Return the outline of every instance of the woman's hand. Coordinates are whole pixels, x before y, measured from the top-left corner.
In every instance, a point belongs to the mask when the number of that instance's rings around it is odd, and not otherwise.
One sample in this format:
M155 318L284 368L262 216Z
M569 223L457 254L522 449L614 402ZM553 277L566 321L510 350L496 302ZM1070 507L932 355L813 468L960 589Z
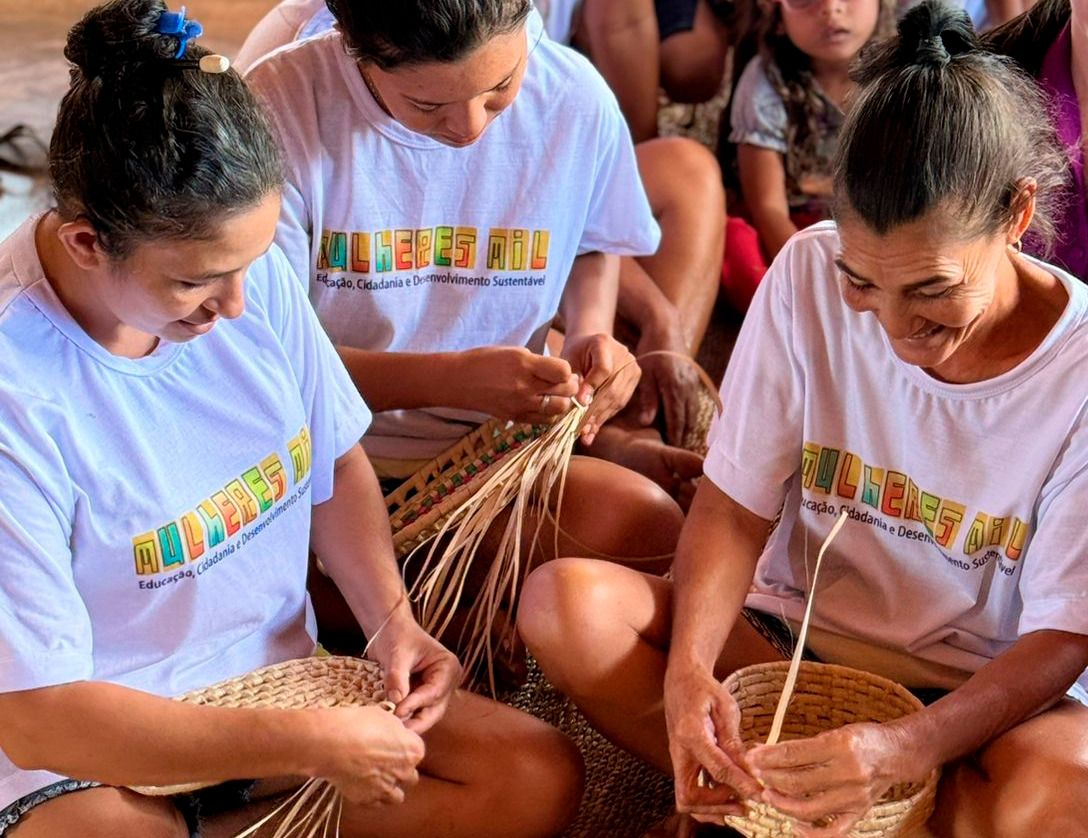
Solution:
M743 744L739 735L740 712L735 700L710 672L693 668L680 672L671 667L666 674L664 695L671 761L673 765L677 811L694 815L697 820L721 824L723 815L742 815L746 812L742 800L759 796L760 789L747 768Z
M461 667L456 657L438 641L425 632L405 608L394 616L376 636L367 654L383 668L387 698L396 704L395 715L410 730L418 734L426 732L445 714L451 695L461 680Z
M656 328L643 330L635 351L643 376L636 391L637 416L640 424L645 427L653 423L659 411L663 412L665 420L665 439L671 446L681 446L689 427L697 418L699 407L699 392L703 386L693 362L688 355L686 343L678 319Z
M850 725L806 739L753 747L748 753L748 762L754 777L765 786L760 799L805 824L804 834L813 838L829 838L847 835L889 788L898 783L924 779L932 769L925 760L913 758L909 743L898 729L891 725L863 723Z
M319 760L313 775L329 780L350 802L364 806L375 806L404 803L407 790L419 782L418 766L425 754L424 741L391 712L376 706L303 711L311 714L317 730Z
M603 424L621 410L630 399L640 378L641 371L632 354L624 345L606 333L569 337L565 340L562 355L569 363L574 372L581 376L581 383L576 396L580 403L590 405L581 433L583 444L590 445ZM610 379L609 387L598 394L597 390Z
M567 360L536 354L523 347L483 347L458 353L457 362L459 370L457 389L461 398L454 406L483 411L498 418L546 425L568 412L572 406L571 398L579 392L579 381Z

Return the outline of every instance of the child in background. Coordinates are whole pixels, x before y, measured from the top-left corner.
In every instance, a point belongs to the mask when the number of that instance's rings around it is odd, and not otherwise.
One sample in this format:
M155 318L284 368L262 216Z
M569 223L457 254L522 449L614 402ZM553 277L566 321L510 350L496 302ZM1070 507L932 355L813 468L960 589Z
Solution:
M867 43L889 33L894 23L894 3L889 0L774 0L761 17L759 35L759 54L746 65L733 97L730 141L736 144L744 210L728 220L726 230L728 244L722 275L723 288L730 302L740 311L745 311L770 261L797 230L828 217L831 192L831 163L843 117L843 105L853 86L847 71L852 60Z

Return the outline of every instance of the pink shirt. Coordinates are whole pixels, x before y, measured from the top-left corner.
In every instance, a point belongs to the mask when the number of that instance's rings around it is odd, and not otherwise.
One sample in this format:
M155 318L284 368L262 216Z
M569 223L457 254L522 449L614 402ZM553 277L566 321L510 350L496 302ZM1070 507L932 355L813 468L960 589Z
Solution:
M1072 75L1072 43L1070 26L1066 25L1045 56L1039 75L1039 83L1050 99L1052 108L1051 115L1060 141L1066 149L1070 166L1065 204L1057 214L1058 239L1051 260L1084 280L1088 279L1088 196L1085 189L1084 162L1081 139L1081 114ZM1038 242L1028 242L1027 250L1034 252L1042 250Z

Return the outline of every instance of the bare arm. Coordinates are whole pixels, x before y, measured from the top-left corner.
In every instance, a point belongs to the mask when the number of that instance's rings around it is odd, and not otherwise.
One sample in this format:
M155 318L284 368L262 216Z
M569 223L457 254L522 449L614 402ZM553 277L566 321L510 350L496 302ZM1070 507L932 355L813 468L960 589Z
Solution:
M922 711L891 724L910 745L906 755L908 763L932 768L973 752L1018 724L1053 706L1066 692L1088 665L1088 637L1059 631L1039 631L1023 636L1004 653L979 670L963 685Z
M773 259L797 229L790 218L786 187L786 177L782 156L778 151L745 144L738 146L738 164L742 191L745 201L769 258Z
M460 667L454 655L421 628L413 616L394 554L388 515L374 471L360 445L355 445L337 460L333 498L313 508L312 546L371 642L369 655L382 665L388 697L397 704L396 713L409 729L421 734L437 722L447 709L449 698L460 679Z
M706 479L700 483L680 539L673 568L674 580L672 631L665 681L665 709L679 810L716 816L742 812L734 795L754 796L759 790L746 768L737 705L715 676L715 666L741 612L770 523L750 512ZM699 771L706 770L719 788L708 789L698 782Z
M619 288L619 257L601 253L587 253L576 258L560 304L560 313L564 321L565 333L562 356L581 379L577 397L584 405L592 399L592 407L583 426L581 439L587 445L591 444L601 426L625 406L633 394L641 373L630 352L612 336ZM611 385L600 394L594 392L610 379Z
M925 709L888 724L854 724L813 738L754 748L748 756L754 772L767 786L763 799L803 821L814 823L834 814L836 828L845 834L890 786L908 780L921 780L940 765L975 752L1011 728L1055 704L1088 664L1088 637L1057 631L1038 631L1022 637L1004 653L976 672L966 683Z
M114 785L167 785L190 782L297 775L313 776L318 769L322 735L316 715L307 711L249 710L207 707L185 704L101 681L76 683L0 695L0 748L20 767L27 770L49 770L66 776L91 778Z

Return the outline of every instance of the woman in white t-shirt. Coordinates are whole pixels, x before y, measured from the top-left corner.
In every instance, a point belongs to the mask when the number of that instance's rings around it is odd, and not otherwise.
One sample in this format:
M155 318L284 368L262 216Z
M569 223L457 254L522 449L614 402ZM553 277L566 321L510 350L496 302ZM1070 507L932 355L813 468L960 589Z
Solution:
M629 135L610 91L584 58L548 39L528 0L413 0L330 3L338 29L278 49L252 67L246 79L270 107L287 156L287 186L277 240L300 276L307 277L311 301L361 392L377 415L363 443L381 478L401 481L490 416L543 423L567 412L573 398L594 401L581 440L591 445L601 425L628 401L640 376L630 352L610 335L616 308L619 255L653 253L660 236L640 181ZM671 553L683 518L672 498L649 480L609 462L577 456L570 467L561 540L634 562ZM558 314L566 337L558 355L545 354L547 332Z
M707 821L743 811L743 799L761 799L798 818L812 835L844 835L889 787L946 766L933 830L953 836L1081 835L1088 798L1088 710L1081 703L1088 659L1088 532L1083 525L1088 493L1088 290L1071 275L1020 253L1019 241L1030 226L1050 230L1047 209L1062 181L1061 153L1032 82L980 47L964 12L927 1L906 15L897 38L874 51L857 71L859 90L843 130L835 171L836 218L796 235L776 259L751 308L722 386L726 411L712 431L706 472L682 535L671 583L587 559L556 561L533 573L523 597L519 628L551 682L568 692L611 738L675 774L678 809ZM815 603L808 651L820 659L881 673L921 693L926 709L887 725L854 725L810 739L745 749L740 743L736 705L719 680L733 669L790 655L792 635L808 599ZM809 586L818 547L843 512L850 517L827 553L816 592ZM703 768L714 778L714 788L696 782Z
M176 836L233 833L271 806L262 797L299 781L263 782L274 778L325 777L345 796L341 835L500 835L556 833L563 827L579 794L580 764L574 748L551 728L506 706L454 691L460 673L456 658L417 625L407 607L377 481L358 440L372 419L281 252L272 243L279 211L283 169L270 126L238 74L198 69L207 52L188 44L201 30L156 0L117 0L89 12L67 38L73 83L61 106L49 157L57 208L29 220L0 247L0 755L0 834L6 836ZM310 540L361 624L375 639L370 653L383 667L394 714L376 707L285 711L196 707L168 697L316 651L316 629L305 586ZM145 798L125 786L219 782L211 794Z

